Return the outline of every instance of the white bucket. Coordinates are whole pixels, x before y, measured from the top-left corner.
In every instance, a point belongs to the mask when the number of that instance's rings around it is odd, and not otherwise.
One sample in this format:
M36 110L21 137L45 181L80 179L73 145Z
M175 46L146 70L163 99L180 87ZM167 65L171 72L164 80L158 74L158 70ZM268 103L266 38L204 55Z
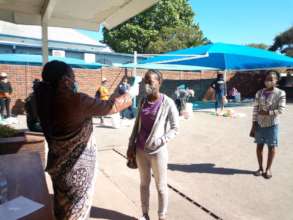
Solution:
M186 103L186 106L183 114L186 119L191 117L192 116L193 108L193 104L191 103Z

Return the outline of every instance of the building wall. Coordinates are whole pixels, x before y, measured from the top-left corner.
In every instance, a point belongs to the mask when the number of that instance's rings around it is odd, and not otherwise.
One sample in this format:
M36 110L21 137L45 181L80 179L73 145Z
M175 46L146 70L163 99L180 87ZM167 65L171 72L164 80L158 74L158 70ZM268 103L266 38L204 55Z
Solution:
M190 88L195 90L196 97L192 100L213 100L213 90L209 90L210 85L216 76L216 72L206 72L202 73L170 71L162 71L162 73L164 80L161 90L172 98L177 86L184 84ZM35 78L41 79L41 67L39 66L11 65L5 64L0 64L0 72L6 72L11 83L14 91L12 95L12 102L11 107L14 114L20 114L24 113L23 107L25 98L32 92L32 83ZM98 70L86 69L74 69L78 83L79 83L80 91L88 94L94 97L97 89L100 85L102 77L106 77L108 80L108 85L112 94L117 93L118 87L124 77L133 78L133 71L129 69L127 70L119 68L103 68ZM227 78L228 80L228 89L234 86L241 92L244 97L253 97L256 91L262 87L263 73L247 72L249 73L238 73L228 74ZM137 70L137 75L144 76L146 70Z
M12 46L4 45L0 45L0 53L3 54L7 53L10 54L8 53L13 53L13 47Z
M84 53L75 51L65 51L65 56L68 57L72 58L79 59L83 60L84 58ZM52 50L50 50L50 54L52 54Z
M214 100L214 90L210 86L217 76L217 72L212 71L208 71L201 73L189 72L167 71L163 71L162 73L164 81L160 90L171 97L174 97L174 91L178 86L183 84L188 87L195 91L195 97L190 100L192 101L197 101L201 100L208 101ZM234 87L241 93L242 98L254 98L256 92L264 86L263 82L265 77L266 73L265 71L251 71L247 72L233 72L227 74L227 92ZM292 89L288 88L284 90L287 92L287 98L293 97ZM145 71L139 70L138 75L144 75ZM132 76L131 70L128 74L128 78Z
M75 49L77 50L69 49L62 49L54 48L54 50L61 50L65 51L65 56L71 58L82 59L83 61L84 57L84 53L91 53L96 55L96 62L99 63L110 65L112 65L112 63L132 63L133 61L133 56L128 54L111 53L107 52L97 52ZM0 54L10 54L14 53L19 54L24 54L41 55L42 53L41 47L24 45L23 46L17 45L17 46L2 44L0 42ZM52 52L53 48L49 47L49 55L52 55ZM144 58L138 57L138 62L142 60Z
M13 88L12 101L11 106L13 114L21 114L25 112L23 108L25 99L32 91L32 83L34 79L41 79L41 67L39 66L10 65L4 64L0 64L0 72L5 72L8 74L8 78L11 83ZM109 80L110 90L113 93L124 75L124 71L109 69L91 70L93 69L79 69L75 68L74 70L76 75L76 78L79 84L80 91L88 94L94 96L97 89L100 86L101 78L105 76Z
M13 114L20 114L24 113L23 107L25 99L32 91L32 83L34 79L41 79L41 66L16 65L0 64L0 72L6 72L11 83L14 91L12 95L12 101L11 106ZM111 93L113 94L117 92L118 85L120 84L123 78L127 76L130 78L134 75L131 70L126 71L125 69L117 68L103 68L98 70L86 69L79 69L75 68L74 70L76 75L76 78L79 84L80 91L88 94L94 96L97 89L100 85L102 77L106 77L108 79L108 83ZM169 71L163 71L163 77L169 81L166 85L162 87L162 91L165 91L170 97L173 93L170 88L174 88L181 82L177 80L187 80L190 84L191 80L200 80L200 74L179 72ZM210 72L203 76L202 74L202 79L214 77L215 73ZM145 71L139 69L137 74L143 76Z

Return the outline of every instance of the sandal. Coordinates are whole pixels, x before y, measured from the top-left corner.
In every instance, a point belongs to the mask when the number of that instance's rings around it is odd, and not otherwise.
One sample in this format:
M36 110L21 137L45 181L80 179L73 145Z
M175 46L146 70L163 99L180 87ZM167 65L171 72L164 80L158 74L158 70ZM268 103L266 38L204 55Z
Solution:
M264 173L262 169L259 169L253 173L255 174L253 175L258 176L262 176Z
M264 178L267 179L271 179L272 177L272 175L270 171L268 172L267 170L264 174Z

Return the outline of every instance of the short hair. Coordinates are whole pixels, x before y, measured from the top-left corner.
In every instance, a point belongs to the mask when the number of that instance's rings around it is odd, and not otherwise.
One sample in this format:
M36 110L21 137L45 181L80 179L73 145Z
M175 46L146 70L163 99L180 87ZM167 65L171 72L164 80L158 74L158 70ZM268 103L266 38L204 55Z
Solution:
M279 78L278 72L271 70L269 71L267 71L265 78L267 78L269 76L275 77L278 82Z
M149 69L146 73L147 74L155 74L157 77L160 83L164 82L163 81L162 73L158 70L153 69Z
M43 81L51 84L52 86L57 87L58 82L64 77L66 76L70 77L74 77L74 73L71 67L72 66L70 66L64 62L56 60L54 60L45 64L42 71L42 77Z

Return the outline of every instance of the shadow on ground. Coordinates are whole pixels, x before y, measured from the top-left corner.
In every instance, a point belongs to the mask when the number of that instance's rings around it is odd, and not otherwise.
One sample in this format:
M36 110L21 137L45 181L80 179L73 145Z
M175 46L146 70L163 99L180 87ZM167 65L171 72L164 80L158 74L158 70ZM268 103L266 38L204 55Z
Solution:
M203 163L201 164L170 164L168 165L168 169L174 171L178 171L190 173L205 173L216 174L225 175L244 174L252 174L255 172L248 170L243 170L231 168L216 167L216 165L211 163Z
M102 208L100 208L92 206L91 209L90 214L90 218L104 219L113 220L136 220L136 218L127 215L116 211ZM50 197L52 208L54 204L54 195L52 194L50 194Z
M113 210L105 209L96 207L92 207L91 209L90 216L92 218L104 219L119 220L135 220L136 218L127 215Z
M96 128L104 128L113 129L117 129L115 128L114 127L109 125L104 125L92 123L94 124Z

